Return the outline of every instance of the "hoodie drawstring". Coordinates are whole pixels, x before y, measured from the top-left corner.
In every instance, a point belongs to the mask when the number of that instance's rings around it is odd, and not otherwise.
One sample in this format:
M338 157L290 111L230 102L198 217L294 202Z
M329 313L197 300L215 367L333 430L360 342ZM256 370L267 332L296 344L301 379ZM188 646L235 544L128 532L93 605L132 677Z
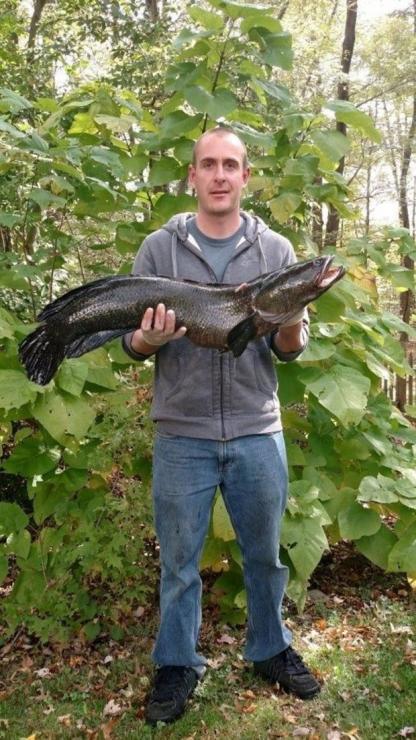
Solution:
M176 231L175 231L173 232L172 233L172 242L171 246L172 262L172 272L173 278L177 278L178 274L177 259L177 245L178 237Z
M266 273L268 272L268 268L267 261L263 248L260 234L258 234L257 237L257 242L260 254L260 274ZM264 265L264 270L263 268Z

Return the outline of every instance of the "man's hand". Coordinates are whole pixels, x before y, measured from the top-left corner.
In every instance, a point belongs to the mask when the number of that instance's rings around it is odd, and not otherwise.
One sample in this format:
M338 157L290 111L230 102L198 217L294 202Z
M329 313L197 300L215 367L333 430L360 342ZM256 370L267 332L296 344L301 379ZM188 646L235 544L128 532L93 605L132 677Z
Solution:
M274 335L273 340L276 347L280 351L289 353L298 351L303 348L305 342L303 334L303 322L302 320L290 326L280 325L279 331Z
M150 307L146 309L139 328L133 334L131 338L131 348L136 352L142 354L151 354L158 348L170 341L183 337L186 332L186 327L183 326L175 331L176 316L173 310L167 310L164 304L161 303L157 305L156 310Z

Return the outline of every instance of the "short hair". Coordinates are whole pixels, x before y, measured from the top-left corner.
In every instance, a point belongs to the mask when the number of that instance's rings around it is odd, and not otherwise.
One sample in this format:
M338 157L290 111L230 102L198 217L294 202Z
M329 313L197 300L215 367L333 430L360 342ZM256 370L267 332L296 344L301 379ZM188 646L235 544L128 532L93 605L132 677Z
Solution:
M247 151L245 143L232 127L227 125L219 125L206 131L195 141L192 154L192 165L196 167L197 157L197 153L200 142L205 138L211 135L223 136L231 134L238 139L242 147L243 155L243 169L247 169L249 165Z

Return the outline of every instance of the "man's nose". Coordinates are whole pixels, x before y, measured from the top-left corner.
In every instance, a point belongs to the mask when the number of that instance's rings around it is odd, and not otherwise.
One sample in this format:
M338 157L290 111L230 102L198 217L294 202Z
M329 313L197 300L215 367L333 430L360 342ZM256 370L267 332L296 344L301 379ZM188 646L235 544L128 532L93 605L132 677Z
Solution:
M224 171L223 165L218 163L215 174L215 178L218 180L223 180L225 176Z

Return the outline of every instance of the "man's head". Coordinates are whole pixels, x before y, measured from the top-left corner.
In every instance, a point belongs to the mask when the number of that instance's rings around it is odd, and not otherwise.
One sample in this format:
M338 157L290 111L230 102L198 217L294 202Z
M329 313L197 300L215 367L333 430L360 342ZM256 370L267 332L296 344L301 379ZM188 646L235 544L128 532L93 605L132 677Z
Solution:
M239 211L242 190L247 182L250 173L245 145L232 129L227 127L218 127L205 132L195 143L193 155L193 161L189 168L189 182L196 191L198 199L199 211L208 216L222 216Z

